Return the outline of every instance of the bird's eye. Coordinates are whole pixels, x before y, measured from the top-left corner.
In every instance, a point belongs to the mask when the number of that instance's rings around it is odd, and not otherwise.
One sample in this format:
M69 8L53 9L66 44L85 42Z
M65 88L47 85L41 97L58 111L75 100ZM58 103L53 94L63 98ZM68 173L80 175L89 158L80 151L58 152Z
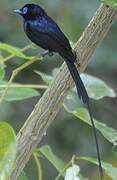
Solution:
M23 14L26 14L28 12L28 8L26 7L24 7L23 10Z

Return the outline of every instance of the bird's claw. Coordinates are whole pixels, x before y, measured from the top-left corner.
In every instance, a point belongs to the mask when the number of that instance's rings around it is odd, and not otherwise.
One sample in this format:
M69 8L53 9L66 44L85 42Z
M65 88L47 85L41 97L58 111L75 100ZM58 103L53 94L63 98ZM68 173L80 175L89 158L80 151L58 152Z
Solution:
M40 55L43 57L47 56L45 55L53 56L53 52L49 51L50 50L46 50Z
M48 53L49 56L53 56L53 52L49 51L49 55Z

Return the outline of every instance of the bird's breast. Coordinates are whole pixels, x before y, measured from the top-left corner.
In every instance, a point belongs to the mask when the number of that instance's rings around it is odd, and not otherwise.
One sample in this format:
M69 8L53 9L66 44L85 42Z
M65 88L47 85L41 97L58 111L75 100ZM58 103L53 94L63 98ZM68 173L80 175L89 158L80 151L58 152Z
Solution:
M39 21L38 23L38 27L36 23L36 22L31 23L29 22L25 22L24 25L24 30L29 39L34 43L42 48L48 50L46 49L51 50L52 50L51 45L52 43L50 42L51 40L46 34L45 32L44 34L43 23L40 23L40 27L39 25Z

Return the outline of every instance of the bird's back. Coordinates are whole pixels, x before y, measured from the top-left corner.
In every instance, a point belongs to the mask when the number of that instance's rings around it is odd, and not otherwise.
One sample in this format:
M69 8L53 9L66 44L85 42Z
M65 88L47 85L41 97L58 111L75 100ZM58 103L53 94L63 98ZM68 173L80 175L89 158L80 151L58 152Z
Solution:
M62 57L67 58L65 57L68 53L71 57L72 55L72 49L68 40L64 34L55 22L47 15L42 15L44 16L38 17L32 21L33 20L28 20L24 21L24 29L27 35L31 41L32 41L39 46L45 49L47 49L54 52L58 52Z

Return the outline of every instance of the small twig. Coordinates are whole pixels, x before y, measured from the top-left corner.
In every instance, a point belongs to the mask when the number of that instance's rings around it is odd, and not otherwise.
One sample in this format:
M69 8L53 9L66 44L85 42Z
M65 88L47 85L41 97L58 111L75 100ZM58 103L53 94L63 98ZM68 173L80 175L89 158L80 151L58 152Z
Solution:
M33 44L29 44L31 45L28 45L25 47L21 49L21 52L27 51L28 49L32 48ZM15 57L15 55L10 55L6 57L1 61L5 62Z
M47 89L48 86L47 85L35 84L18 84L12 83L14 84L11 84L9 88L28 88L41 89ZM3 88L4 88L8 87L8 83L6 84L0 84L0 89Z
M32 58L34 59L28 61L19 67L14 70L13 71L9 81L8 82L7 86L4 91L1 97L0 98L0 106L1 104L2 103L4 99L7 94L8 90L10 87L10 86L12 83L17 74L24 69L32 64L37 61L37 57Z
M60 173L58 175L55 179L55 180L59 180L63 175L68 168L69 168L72 163L72 161L70 160Z
M33 154L37 167L38 176L38 180L42 180L43 179L42 176L42 168L38 157L37 156L36 152L33 152Z

